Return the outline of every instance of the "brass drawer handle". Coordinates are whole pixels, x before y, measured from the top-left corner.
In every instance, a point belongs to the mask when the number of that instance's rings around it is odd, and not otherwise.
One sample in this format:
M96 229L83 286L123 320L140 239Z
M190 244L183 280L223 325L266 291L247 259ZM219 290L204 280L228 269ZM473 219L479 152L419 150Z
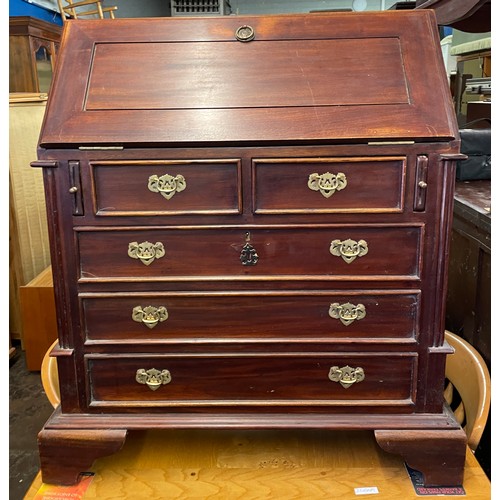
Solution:
M329 172L321 174L313 173L309 175L308 185L309 189L320 192L325 198L329 198L336 192L344 189L347 185L347 179L345 174L340 172L337 174L333 174Z
M130 242L128 249L128 256L134 259L139 259L144 265L149 266L155 259L159 259L165 255L165 250L164 245L160 242L153 243L146 241L141 243L135 242Z
M366 310L364 305L360 304L354 305L348 302L343 304L333 303L330 305L329 312L330 318L339 319L346 327L352 323L356 320L360 320L366 317Z
M363 381L365 377L364 369L360 367L354 368L347 365L341 368L337 366L331 367L328 377L331 381L340 383L345 389L349 388L355 383Z
M159 322L162 322L168 319L168 313L167 309L163 306L157 307L151 306L147 306L143 308L141 306L137 306L133 308L132 314L132 318L134 321L142 323L146 326L151 329L155 327Z
M351 239L347 239L342 241L337 239L332 241L330 247L330 253L335 256L341 256L344 261L349 264L354 261L358 257L362 257L368 253L368 245L366 241L362 240L356 241Z
M156 175L150 176L148 182L148 189L153 192L161 194L165 199L170 200L175 194L185 190L187 185L184 176L179 174L174 176L166 174L160 177Z
M153 368L148 370L144 369L138 369L136 373L136 381L140 384L144 384L148 386L152 391L156 391L160 386L170 383L172 379L170 372L167 370L163 370L161 371Z

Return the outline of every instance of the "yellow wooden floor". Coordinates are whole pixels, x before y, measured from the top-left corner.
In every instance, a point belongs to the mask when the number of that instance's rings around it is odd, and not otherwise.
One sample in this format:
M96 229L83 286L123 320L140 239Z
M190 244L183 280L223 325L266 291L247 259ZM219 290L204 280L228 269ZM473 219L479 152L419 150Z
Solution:
M96 474L83 498L104 500L111 499L203 499L254 500L271 499L340 499L345 500L365 498L399 500L418 498L408 477L401 458L382 451L376 443L372 432L282 431L223 431L204 430L170 431L131 431L122 450L114 455L97 460L92 470ZM472 453L468 450L464 484L467 499L490 499L490 483ZM38 474L25 498L33 499L42 483ZM376 487L379 494L357 495L354 489Z

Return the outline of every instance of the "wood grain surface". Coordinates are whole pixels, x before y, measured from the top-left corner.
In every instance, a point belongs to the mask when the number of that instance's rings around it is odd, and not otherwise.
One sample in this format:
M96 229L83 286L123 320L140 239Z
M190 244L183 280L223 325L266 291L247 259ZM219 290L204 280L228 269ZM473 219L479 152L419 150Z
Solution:
M384 452L379 448L371 432L279 431L140 431L130 432L125 445L117 454L97 460L92 469L95 475L84 499L110 500L115 499L259 499L327 499L338 498L344 500L367 498L388 500L417 498L401 458ZM490 483L471 451L467 449L464 485L467 500L485 500L490 498ZM32 500L42 483L39 474L24 499ZM377 487L379 494L360 496L355 494L355 488Z

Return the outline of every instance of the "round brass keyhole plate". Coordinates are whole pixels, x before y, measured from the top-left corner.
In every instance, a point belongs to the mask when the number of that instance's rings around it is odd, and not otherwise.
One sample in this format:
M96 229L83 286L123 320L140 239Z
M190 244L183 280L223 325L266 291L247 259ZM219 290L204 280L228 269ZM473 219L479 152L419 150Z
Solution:
M248 42L254 39L255 38L255 34L254 30L251 26L245 25L240 27L236 30L235 35L236 39L242 42Z

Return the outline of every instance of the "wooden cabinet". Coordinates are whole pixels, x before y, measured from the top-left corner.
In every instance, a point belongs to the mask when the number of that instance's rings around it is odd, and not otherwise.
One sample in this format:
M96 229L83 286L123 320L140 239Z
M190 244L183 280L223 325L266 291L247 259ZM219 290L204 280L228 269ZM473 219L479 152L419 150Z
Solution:
M478 350L491 372L492 335L491 328L492 320L491 279L491 180L485 180L456 182L453 223L450 249L448 289L446 304L446 327L465 339ZM491 415L489 416L483 436L475 454L482 467L490 477L491 471Z
M445 358L452 350L444 341L444 303L455 163L460 156L458 134L432 11L308 15L69 22L40 142L38 166L44 168L59 326L59 344L55 349L61 383L61 404L39 435L43 481L70 483L99 456L117 451L131 428L274 428L371 429L384 450L402 455L412 466L423 471L427 484L461 483L467 437L443 402Z
M484 359L489 369L491 369L491 216L491 181L487 180L457 182L455 191L454 212L450 253L449 278L446 313L446 327L464 338L476 348Z
M20 303L23 331L23 336L27 369L33 371L40 371L44 355L57 337L57 328L54 299L52 272L51 266L49 266L24 286L20 286Z
M62 30L60 26L35 18L25 16L9 17L9 92L40 92L47 93L51 82Z

